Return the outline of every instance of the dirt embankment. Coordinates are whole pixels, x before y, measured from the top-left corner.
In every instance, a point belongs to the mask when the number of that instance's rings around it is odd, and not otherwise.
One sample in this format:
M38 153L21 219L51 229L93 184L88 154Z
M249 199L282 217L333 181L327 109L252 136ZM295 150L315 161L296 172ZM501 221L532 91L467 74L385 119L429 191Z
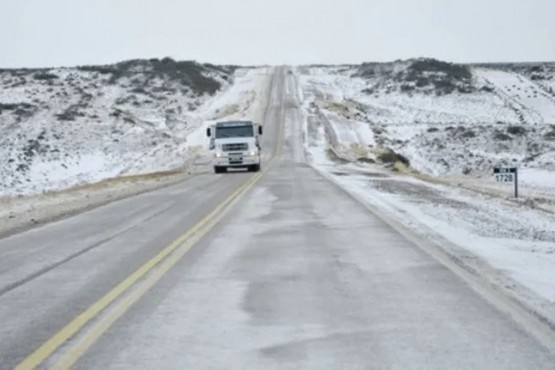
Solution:
M20 197L0 198L0 237L5 237L34 227L43 224L54 221L107 204L111 202L129 197L181 182L193 176L196 172L172 171L167 171L140 175L115 178L95 183L78 186L64 190L44 193L27 197Z

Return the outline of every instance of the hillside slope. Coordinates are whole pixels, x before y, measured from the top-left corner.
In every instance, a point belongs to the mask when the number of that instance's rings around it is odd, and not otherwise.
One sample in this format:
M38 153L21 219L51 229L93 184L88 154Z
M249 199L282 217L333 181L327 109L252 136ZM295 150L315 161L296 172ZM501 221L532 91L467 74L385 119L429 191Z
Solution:
M382 64L372 63L355 66L317 67L299 68L305 103L326 125L328 138L339 152L348 158L375 161L383 149L390 149L406 157L411 166L420 172L433 175L472 175L478 177L489 176L494 166L507 165L555 171L555 95L548 84L555 79L555 68L551 68L551 64L541 65L541 81L537 74L527 76L522 70L522 66L503 65L473 66L457 65L426 59L418 59Z
M203 121L202 108L218 93L228 88L233 80L235 68L198 64L194 62L177 62L168 58L161 60L134 60L107 66L91 66L42 70L0 70L0 179L0 195L27 194L95 181L116 176L172 169L184 166L190 157L187 135Z

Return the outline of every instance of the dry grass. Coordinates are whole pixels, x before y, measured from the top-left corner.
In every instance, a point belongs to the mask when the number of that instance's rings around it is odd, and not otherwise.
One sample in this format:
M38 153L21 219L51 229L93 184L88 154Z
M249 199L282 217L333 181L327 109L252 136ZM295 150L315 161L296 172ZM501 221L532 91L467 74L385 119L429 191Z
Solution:
M351 162L345 158L337 152L337 151L332 145L328 145L328 147L326 150L326 154L329 159L335 162L345 164Z
M176 169L175 170L161 171L149 173L133 175L128 175L105 179L97 182L79 185L65 189L46 192L43 194L53 194L92 189L104 188L127 182L144 182L154 180L160 180L164 178L186 173L182 170Z
M400 161L396 161L393 165L392 170L393 168L393 171L403 174L412 174L415 172L404 163Z
M364 146L359 143L352 143L350 146L350 150L352 154L353 154L355 158L368 158L368 149Z
M50 196L54 197L70 193L73 193L82 191L103 189L116 186L123 183L134 183L154 181L160 181L163 179L174 176L185 175L187 172L182 169L173 169L175 170L159 171L150 173L122 176L105 179L97 182L77 185L62 189L45 191L39 194L35 194L27 196L10 196L0 197L0 203L8 203L13 200L26 198L30 199L35 197Z
M28 199L45 196L51 196L55 197L60 195L77 192L85 190L95 190L109 188L124 183L133 183L153 181L160 181L168 177L187 174L187 172L182 169L176 169L172 170L153 172L135 175L129 175L114 177L91 183L77 185L62 189L51 190L45 191L39 194L34 194L26 196L22 195L16 196L8 196L0 197L0 203L9 203L14 200L26 198Z
M234 115L239 113L240 109L239 105L235 104L231 104L224 107L217 109L214 114L211 118L213 120L217 120L230 116Z

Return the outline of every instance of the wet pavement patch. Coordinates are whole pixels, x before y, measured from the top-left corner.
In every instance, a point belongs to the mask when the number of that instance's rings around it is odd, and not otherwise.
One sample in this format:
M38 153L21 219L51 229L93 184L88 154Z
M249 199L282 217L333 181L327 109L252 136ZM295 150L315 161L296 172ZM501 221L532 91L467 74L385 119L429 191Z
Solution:
M351 175L364 176L372 178L389 178L390 176L386 174L377 172L373 172L355 171L349 173L347 172L333 171L331 172L333 175L340 176L349 176Z
M358 172L358 174L368 177L375 178L389 178L390 176L386 174L382 173L372 172Z

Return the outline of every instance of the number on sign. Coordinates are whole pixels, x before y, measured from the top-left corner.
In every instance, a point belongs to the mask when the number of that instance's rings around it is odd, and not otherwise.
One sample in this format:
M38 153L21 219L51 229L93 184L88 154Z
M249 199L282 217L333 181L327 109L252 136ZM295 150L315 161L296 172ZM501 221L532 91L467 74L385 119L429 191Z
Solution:
M498 174L496 175L495 175L497 183L498 182L510 183L514 181L514 177L513 174Z

